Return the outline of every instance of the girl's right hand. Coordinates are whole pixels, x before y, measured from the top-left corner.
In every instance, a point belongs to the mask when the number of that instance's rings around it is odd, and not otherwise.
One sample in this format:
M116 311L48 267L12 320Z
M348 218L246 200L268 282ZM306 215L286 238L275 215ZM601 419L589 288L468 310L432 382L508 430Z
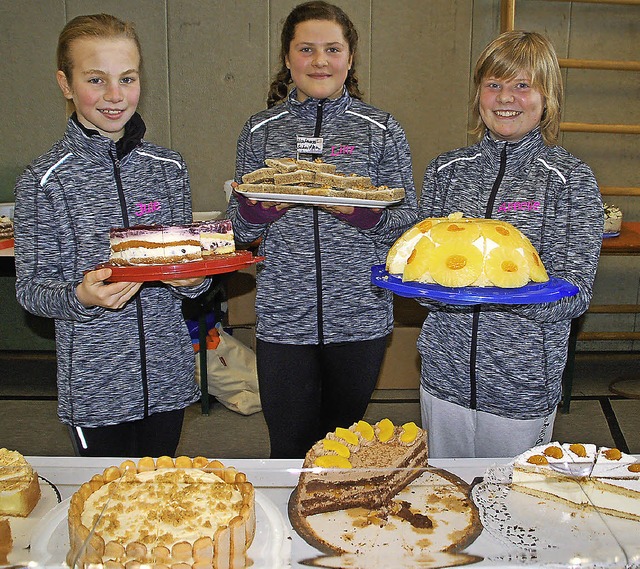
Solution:
M143 284L140 282L121 282L107 283L104 281L111 276L112 270L108 268L103 268L96 270L87 272L82 281L76 288L76 295L83 306L88 307L97 306L109 309L118 310L123 308L127 303L138 291Z

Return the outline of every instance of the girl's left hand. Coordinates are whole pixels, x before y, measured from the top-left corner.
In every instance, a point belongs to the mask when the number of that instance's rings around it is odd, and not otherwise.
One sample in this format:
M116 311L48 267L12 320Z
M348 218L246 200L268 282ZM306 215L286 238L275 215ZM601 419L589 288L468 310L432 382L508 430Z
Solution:
M166 280L160 281L174 287L192 287L200 285L204 281L204 277L191 277L193 278L184 279Z
M328 206L320 206L320 208L330 213L335 214L352 215L356 209L352 206Z

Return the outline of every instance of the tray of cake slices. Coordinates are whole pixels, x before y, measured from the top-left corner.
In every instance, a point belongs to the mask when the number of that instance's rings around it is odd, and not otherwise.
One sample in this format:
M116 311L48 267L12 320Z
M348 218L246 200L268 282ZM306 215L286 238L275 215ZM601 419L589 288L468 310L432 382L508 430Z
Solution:
M242 176L242 182L234 190L249 199L255 200L303 205L344 206L382 208L401 203L405 196L405 188L393 188L373 185L370 177L353 174L343 174L337 171L336 166L318 159L311 161L289 158L265 159L265 167L259 168Z
M233 272L249 266L265 259L245 250L236 250L231 220L223 219L196 222L182 225L140 225L123 228L111 228L110 233L110 261L97 265L95 269L110 268L113 272L107 281L114 282L140 282L184 279Z
M515 458L511 463L488 468L482 481L472 488L472 498L478 508L483 526L488 533L511 552L511 559L518 560L518 565L593 567L640 567L640 460L615 448L599 447L593 444L552 442L531 448Z

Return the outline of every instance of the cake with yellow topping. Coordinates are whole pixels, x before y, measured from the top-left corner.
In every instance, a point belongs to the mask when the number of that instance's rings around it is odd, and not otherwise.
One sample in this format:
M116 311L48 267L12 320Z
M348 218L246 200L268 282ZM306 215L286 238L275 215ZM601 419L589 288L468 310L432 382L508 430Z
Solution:
M19 452L0 447L0 515L27 517L41 498L41 493L37 474L24 457Z
M617 449L605 447L597 448L595 444L565 443L552 442L548 444L537 446L516 457L514 461L512 477L512 489L540 498L551 499L583 510L594 510L618 517L640 521L640 460Z
M390 274L401 275L404 281L437 284L447 287L484 287L519 288L531 282L547 282L549 278L538 252L524 234L507 222L489 219L464 218L459 211L446 218L426 218L404 233L392 246L387 256L386 269Z
M373 509L381 507L419 475L427 465L428 452L426 432L411 422L398 427L388 419L384 419L373 425L361 420L348 428L338 428L316 443L307 453L297 487L295 491L299 515L307 516L319 513L357 507Z
M159 458L155 461L145 456L137 464L129 460L122 463L120 467L112 466L82 485L71 498L68 517L70 549L67 559L68 565L102 564L107 569L121 569L145 564L186 569L244 567L247 561L246 554L255 534L255 496L253 487L244 474L219 462L200 457Z

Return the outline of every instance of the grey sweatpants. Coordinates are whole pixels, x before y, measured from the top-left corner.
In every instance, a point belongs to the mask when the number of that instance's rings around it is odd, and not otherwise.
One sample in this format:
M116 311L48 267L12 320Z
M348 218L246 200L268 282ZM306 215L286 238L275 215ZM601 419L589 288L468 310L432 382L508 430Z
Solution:
M545 417L527 420L510 419L460 406L434 397L421 388L420 395L422 425L428 432L428 452L430 458L499 457L514 457L534 446L547 443L551 440L556 411Z

